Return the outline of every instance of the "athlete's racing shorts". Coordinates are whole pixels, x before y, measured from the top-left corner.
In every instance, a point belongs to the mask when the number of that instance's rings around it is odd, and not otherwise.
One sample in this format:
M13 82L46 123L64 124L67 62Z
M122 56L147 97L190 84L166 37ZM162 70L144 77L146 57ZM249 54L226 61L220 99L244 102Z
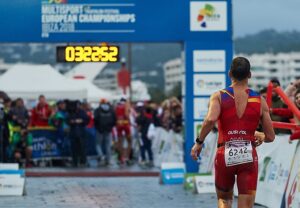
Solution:
M116 130L117 128L117 133L118 137L122 137L124 134L126 137L130 137L131 133L130 135L130 124L126 124L124 125L117 125Z
M234 186L235 180L235 176L237 176L237 185L239 194L255 194L257 186L258 172L258 160L256 151L254 146L252 151L253 158L253 162L241 164L233 166L226 167L224 152L225 148L226 147L222 146L217 149L215 160L215 185L217 189L221 191L226 192L232 191Z

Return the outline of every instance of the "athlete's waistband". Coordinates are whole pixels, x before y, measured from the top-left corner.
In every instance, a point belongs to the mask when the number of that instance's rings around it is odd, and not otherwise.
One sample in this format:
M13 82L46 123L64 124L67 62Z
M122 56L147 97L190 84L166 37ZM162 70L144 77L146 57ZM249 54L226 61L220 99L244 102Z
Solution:
M217 148L219 148L226 145L225 144L223 141L223 143L219 143L217 144ZM252 146L256 147L255 146L255 142L253 141L251 141Z

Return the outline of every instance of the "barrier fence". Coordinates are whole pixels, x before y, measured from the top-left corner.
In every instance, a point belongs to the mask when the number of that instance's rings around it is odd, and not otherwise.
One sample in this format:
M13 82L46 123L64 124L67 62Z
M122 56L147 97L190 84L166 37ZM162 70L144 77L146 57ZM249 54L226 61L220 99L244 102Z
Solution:
M259 160L259 166L258 187L257 191L256 202L263 205L274 208L279 207L279 208L300 207L300 142L297 140L289 143L289 135L276 135L276 140L272 143L265 143L257 148ZM153 152L155 157L154 162L156 167L160 167L162 162L183 162L183 147L184 143L183 136L172 131L167 131L162 128L156 128L156 134L152 141ZM57 132L53 129L34 129L30 130L33 136L33 158L37 159L45 157L61 157L70 155L69 148L69 139L63 138L61 142L57 137ZM213 166L216 149L217 133L211 133L207 136L201 156L201 161L199 167L199 173L208 173L213 171ZM87 149L88 155L96 155L95 136L90 136L87 140Z
M272 208L281 208L300 207L300 140L289 142L290 135L277 135L273 143L265 143L256 148L259 160L259 165L258 184L256 198L255 202L262 205ZM204 149L201 153L201 161L199 169L199 173L213 173L213 161L215 156L216 148L211 149L216 146L217 137L217 133L210 133L210 134L205 141Z
M57 159L65 157L71 157L70 146L70 141L66 134L62 136L60 132L53 128L31 128L29 131L33 137L32 145L33 149L32 156L33 159L54 158L58 158ZM96 144L95 129L87 129L86 134L86 152L88 156L92 156L97 155L96 148Z

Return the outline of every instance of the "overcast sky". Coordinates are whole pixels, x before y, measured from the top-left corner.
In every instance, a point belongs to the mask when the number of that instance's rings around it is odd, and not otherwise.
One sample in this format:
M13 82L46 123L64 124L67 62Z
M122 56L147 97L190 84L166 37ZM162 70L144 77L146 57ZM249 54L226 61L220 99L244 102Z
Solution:
M268 29L272 28L281 31L292 30L296 30L300 31L300 0L232 0L233 6L233 26L234 36L237 37L243 36L247 34L251 34L255 33L264 29Z

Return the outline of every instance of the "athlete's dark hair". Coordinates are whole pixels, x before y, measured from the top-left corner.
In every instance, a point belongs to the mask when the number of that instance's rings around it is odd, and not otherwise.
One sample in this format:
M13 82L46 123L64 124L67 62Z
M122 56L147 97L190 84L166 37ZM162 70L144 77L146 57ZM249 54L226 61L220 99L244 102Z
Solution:
M232 77L233 78L239 81L246 79L250 74L250 63L247 58L241 57L238 57L234 58L231 64L230 73Z

